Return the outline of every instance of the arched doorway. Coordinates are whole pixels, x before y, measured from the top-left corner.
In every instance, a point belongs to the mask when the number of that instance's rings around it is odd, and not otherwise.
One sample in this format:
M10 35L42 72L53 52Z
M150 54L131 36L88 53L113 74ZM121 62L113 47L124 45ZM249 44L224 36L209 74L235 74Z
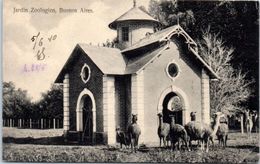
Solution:
M176 93L172 92L169 92L165 97L163 101L163 111L162 109L163 117L163 121L167 123L169 123L171 122L170 115L173 115L175 118L175 123L178 124L183 125L183 104L180 98Z
M95 100L92 93L87 89L84 89L80 94L78 98L77 105L76 114L77 112L77 131L79 131L80 137L79 135L80 142L82 142L84 144L93 144L94 142L94 134L96 131L96 107Z
M83 103L82 107L83 117L83 131L81 137L81 141L84 143L88 144L92 144L93 130L93 117L92 106L93 106L91 98L87 95L83 97Z
M176 123L183 125L189 122L189 116L187 111L189 111L189 101L187 95L179 88L175 86L169 86L161 93L158 104L157 111L159 113L163 113L164 117L164 122L166 122L170 123L170 119L169 115L174 114ZM174 103L178 102L177 103L177 104ZM173 111L172 109L173 107Z

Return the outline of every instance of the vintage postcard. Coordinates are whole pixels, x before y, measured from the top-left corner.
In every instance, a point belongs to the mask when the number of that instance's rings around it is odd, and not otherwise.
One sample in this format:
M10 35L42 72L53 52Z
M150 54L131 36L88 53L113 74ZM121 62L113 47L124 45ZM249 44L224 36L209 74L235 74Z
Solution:
M137 162L232 163L259 162L259 14L259 1L211 1L167 0L23 0L3 0L3 70L2 129L3 138L2 149L2 162Z

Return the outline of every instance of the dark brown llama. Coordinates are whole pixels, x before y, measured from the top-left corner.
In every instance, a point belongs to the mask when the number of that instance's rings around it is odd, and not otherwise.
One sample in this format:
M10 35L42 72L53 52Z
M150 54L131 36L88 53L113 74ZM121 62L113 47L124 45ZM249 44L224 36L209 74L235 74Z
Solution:
M120 147L122 150L122 146L125 145L126 149L130 144L130 141L129 136L125 134L126 133L121 130L120 129L119 125L116 129L116 140L119 144L120 142Z
M172 152L175 148L175 145L178 141L178 148L180 151L180 144L181 140L184 142L186 147L189 152L190 150L190 149L188 145L188 142L189 138L185 129L182 125L178 124L175 124L175 120L174 115L169 116L171 117L170 131L171 147Z
M171 124L165 123L163 122L162 115L163 117L162 113L158 113L160 114L157 114L159 118L159 126L157 132L158 135L160 140L160 146L161 148L161 143L163 140L164 146L168 146L168 144L167 140L169 139L170 125Z
M135 153L138 147L138 143L139 137L141 133L141 130L138 124L137 123L137 113L136 115L132 114L132 121L131 125L129 125L128 129L127 133L128 131L129 138L131 142L131 146L132 152L134 151Z

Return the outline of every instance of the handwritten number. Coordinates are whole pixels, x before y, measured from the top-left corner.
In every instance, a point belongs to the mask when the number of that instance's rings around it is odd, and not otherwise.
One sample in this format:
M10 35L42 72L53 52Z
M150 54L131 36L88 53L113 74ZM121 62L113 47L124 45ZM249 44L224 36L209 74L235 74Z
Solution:
M44 53L45 47L42 47L42 48L41 52L39 49L38 51L36 57L37 55L37 60L44 60L45 58L45 54Z
M56 39L57 37L56 33L55 35L51 35L51 37L49 38L48 39L50 43L51 41Z
M31 40L33 43L35 40L35 36L37 39L40 34L40 33L39 31L37 35L32 37Z
M42 37L39 42L39 46L42 46L43 44L42 40L44 39Z
M39 31L37 35L32 37L31 40L33 42L35 42L33 47L33 51L35 49L38 37L40 34L40 33Z
M31 41L34 42L33 49L34 51L36 48L37 52L36 56L37 60L44 60L46 56L44 50L45 52L45 47L43 46L44 42L44 37L41 37L39 40L40 32L38 32L38 34L34 36L32 36ZM56 40L57 36L56 34L54 35L50 35L50 37L47 37L48 41L50 42Z
M53 39L54 41L57 37L56 33L53 37Z

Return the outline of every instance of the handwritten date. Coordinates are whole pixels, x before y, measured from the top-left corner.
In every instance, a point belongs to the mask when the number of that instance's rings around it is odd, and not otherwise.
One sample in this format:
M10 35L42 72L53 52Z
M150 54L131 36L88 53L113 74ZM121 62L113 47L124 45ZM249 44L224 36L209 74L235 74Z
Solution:
M32 36L31 40L34 44L33 45L33 49L36 53L36 56L37 60L44 60L46 57L45 50L46 50L44 42L45 40L49 43L50 43L56 40L57 39L57 35L56 34L48 36L47 39L43 37L40 36L41 34L39 31L38 34L34 36Z

